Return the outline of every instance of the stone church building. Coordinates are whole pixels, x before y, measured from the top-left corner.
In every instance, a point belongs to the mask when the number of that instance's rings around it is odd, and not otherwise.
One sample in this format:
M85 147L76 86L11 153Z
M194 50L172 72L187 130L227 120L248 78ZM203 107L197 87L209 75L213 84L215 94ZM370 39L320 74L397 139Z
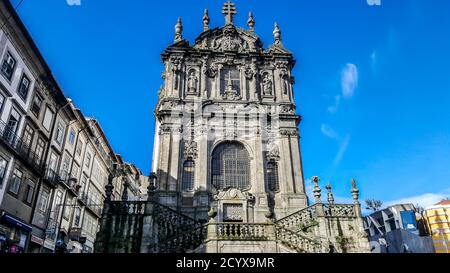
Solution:
M280 27L275 23L272 44L266 49L256 33L253 15L249 14L246 29L239 28L232 22L237 12L235 5L229 1L223 5L224 24L220 27L211 28L207 9L202 19L203 30L192 45L183 38L183 28L181 19L176 23L174 41L162 54L164 82L158 93L158 102L155 110L156 126L152 171L148 201L111 201L107 195L103 212L102 227L98 235L96 252L334 252L368 252L368 242L363 228L356 184L352 179L352 193L355 204L335 205L331 186L327 186L327 203L322 203L318 177L313 177L315 204L309 204L305 190L298 126L301 120L294 103L294 78L291 71L295 65L293 54L283 45ZM111 183L106 190L112 192Z

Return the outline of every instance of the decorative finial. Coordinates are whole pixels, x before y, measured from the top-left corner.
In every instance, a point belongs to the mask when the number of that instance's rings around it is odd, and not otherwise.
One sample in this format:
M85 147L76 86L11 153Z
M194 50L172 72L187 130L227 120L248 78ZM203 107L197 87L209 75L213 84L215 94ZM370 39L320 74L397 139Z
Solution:
M128 179L124 178L124 184L123 184L124 186L122 194L122 201L128 201L128 189L130 185L128 181Z
M277 22L276 23L275 21L273 34L274 38L274 44L277 45L282 46L281 33L280 29Z
M152 172L151 172L148 179L149 183L148 188L147 186L148 201L153 201L155 196L155 193L157 189L157 177L156 173Z
M332 192L332 187L330 183L326 186L327 192L327 198L328 202L330 205L334 204L334 196Z
M255 21L253 17L252 12L249 12L249 17L247 23L248 26L250 30L251 31L253 32L254 31Z
M206 31L209 29L210 18L208 12L208 11L206 8L204 11L203 19L202 17L203 23L203 30Z
M352 178L351 182L352 186L351 193L352 193L352 197L354 201L355 215L358 217L362 217L361 206L359 200L359 191L356 185L356 182L354 178Z
M318 184L320 180L320 178L316 176L312 177L312 179L314 185L313 192L315 199L315 203L318 204L322 203L321 200L321 190Z
M359 190L357 189L356 182L354 178L352 178L351 183L352 187L351 191L353 200L354 200L355 204L359 204Z
M113 166L112 170L108 176L108 183L105 187L105 195L106 193L105 201L111 201L112 199L112 195L114 187L113 185L113 181L117 174L118 163L114 163Z
M182 24L181 17L178 17L178 20L176 25L175 26L175 35L174 42L178 42L182 40L183 39L182 36L183 27Z
M231 0L227 0L229 1L225 3L222 9L222 14L225 15L226 25L232 25L233 23L233 16L237 14L236 8L234 3L231 2Z

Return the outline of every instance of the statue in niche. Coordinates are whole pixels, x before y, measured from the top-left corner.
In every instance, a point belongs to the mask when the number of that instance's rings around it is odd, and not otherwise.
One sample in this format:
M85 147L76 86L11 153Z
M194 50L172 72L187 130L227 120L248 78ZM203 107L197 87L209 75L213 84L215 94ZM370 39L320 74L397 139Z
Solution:
M272 95L272 81L269 77L269 74L265 73L267 74L264 74L262 83L263 87L263 94L266 95Z
M195 94L197 90L197 78L195 74L195 70L192 70L189 75L188 80L188 93Z

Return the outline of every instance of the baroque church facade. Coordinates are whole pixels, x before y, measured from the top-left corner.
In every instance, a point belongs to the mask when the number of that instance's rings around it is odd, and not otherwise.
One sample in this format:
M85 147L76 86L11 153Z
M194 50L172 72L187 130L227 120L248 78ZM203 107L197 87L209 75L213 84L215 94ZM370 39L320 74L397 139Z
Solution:
M281 31L276 22L273 33L274 42L266 49L255 32L255 20L250 12L246 29L238 28L233 20L237 12L235 5L230 0L223 5L224 26L211 28L207 9L202 19L203 31L195 40L193 45L183 38L183 28L181 19L176 23L174 41L162 54L164 82L159 91L155 112L156 124L151 178L147 201L112 201L107 193L112 191L112 183L106 187L107 195L103 211L101 228L97 239L96 252L314 252L368 252L368 242L363 229L356 182L352 180L352 193L354 204L335 204L331 186L327 186L327 204L322 203L318 177L313 177L315 204L309 204L306 194L299 140L300 136L298 126L301 120L294 103L294 78L291 73L295 63L293 55L283 44Z
M207 213L212 206L219 214L219 221L226 220L257 222L265 221L267 216L283 217L307 206L300 153L298 124L301 118L295 112L292 69L295 64L294 56L283 46L279 27L275 25L273 44L266 51L254 30L255 22L251 13L248 20L248 29L238 29L232 21L237 9L232 3L225 3L223 10L226 25L219 28L209 29L209 17L206 10L203 19L203 31L192 46L182 36L183 27L180 18L176 25L174 43L166 49L162 56L165 67L163 74L164 83L159 92L159 99L155 113L157 123L153 157L153 170L158 176L158 193L160 202L196 219L208 219ZM239 195L239 201L231 202L225 200Z

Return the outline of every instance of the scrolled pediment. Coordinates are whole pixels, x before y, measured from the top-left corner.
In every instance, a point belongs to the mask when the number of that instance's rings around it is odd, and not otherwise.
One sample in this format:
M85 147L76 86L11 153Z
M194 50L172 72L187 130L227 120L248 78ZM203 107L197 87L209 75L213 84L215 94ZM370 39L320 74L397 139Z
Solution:
M204 33L196 39L196 44L195 42L194 48L198 49L209 50L217 52L236 52L240 53L247 52L262 52L262 46L261 42L258 37L251 33L242 29L237 29L233 26L225 26L225 27L212 30Z

